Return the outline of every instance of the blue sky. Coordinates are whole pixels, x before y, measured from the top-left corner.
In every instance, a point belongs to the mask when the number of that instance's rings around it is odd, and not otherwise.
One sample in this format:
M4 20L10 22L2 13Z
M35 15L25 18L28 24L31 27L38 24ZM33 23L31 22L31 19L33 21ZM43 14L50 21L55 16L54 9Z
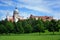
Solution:
M3 19L7 18L6 17L6 15L8 12L11 17L13 14L13 12L16 6L18 8L20 16L23 16L25 18L30 16L30 14L32 14L36 16L53 16L54 19L60 19L60 0L0 0L0 20Z

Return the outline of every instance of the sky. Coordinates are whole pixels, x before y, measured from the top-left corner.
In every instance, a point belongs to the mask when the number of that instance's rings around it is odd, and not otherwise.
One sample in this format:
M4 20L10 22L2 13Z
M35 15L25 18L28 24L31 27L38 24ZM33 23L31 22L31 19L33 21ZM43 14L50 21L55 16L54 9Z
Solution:
M19 11L19 15L24 17L25 18L29 17L31 14L35 16L51 16L55 19L60 19L60 0L0 0L0 20L5 19L8 12L9 16L12 16L13 14L14 9L15 11L15 7L17 7Z

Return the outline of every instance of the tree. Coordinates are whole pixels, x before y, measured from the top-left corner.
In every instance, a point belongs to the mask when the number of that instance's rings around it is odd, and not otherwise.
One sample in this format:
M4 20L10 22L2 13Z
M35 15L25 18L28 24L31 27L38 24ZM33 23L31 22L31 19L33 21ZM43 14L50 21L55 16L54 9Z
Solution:
M46 30L47 30L50 24L49 25L50 21L49 22L48 20L44 22L45 31Z
M30 22L31 25L33 29L33 32L38 32L36 28L37 23L38 23L36 19L32 19Z
M7 31L5 26L2 24L0 24L0 34L5 33L7 32L5 31Z
M29 24L29 23L26 19L23 23L24 32L27 33L31 33L33 29L32 28L31 24Z
M60 20L58 20L57 22L58 32L60 28Z
M22 25L22 21L18 21L16 25L16 29L17 33L24 33L24 30Z
M41 31L42 32L44 33L45 32L44 29L45 28L42 20L40 18L39 20L38 18L37 23L35 27L35 29L38 33L39 31L39 36Z
M54 32L58 30L57 23L57 21L55 20L51 20L51 21L48 27L48 31L53 32L54 35Z
M5 26L6 26L8 34L9 33L13 33L14 29L14 24L11 22L7 21Z

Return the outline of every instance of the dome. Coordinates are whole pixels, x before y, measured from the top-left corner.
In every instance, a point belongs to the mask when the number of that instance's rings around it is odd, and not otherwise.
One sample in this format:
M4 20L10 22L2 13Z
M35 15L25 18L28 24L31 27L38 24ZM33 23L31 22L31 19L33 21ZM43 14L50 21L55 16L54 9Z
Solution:
M17 6L14 11L14 14L18 14L19 12L17 8Z

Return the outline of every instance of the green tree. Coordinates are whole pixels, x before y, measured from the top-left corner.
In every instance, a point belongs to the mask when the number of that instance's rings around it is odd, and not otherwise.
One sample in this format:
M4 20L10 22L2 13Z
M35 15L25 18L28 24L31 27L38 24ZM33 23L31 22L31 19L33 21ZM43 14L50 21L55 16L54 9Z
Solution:
M7 31L5 26L2 24L0 24L0 34L5 33L7 32L5 31Z
M58 20L57 23L58 31L60 31L60 20Z
M45 31L46 30L47 30L50 24L49 25L50 21L49 22L48 20L44 22Z
M32 27L30 23L29 25L29 23L26 19L23 23L24 32L27 33L31 33L32 31Z
M48 27L48 31L53 32L54 35L55 33L54 32L58 30L57 23L57 21L55 20L51 20L51 21Z
M43 21L44 20L38 19L38 23L37 26L39 33L42 32L44 33L45 32L44 29L45 29Z
M11 22L7 21L5 24L5 25L7 29L8 34L9 33L13 33L14 31L14 24Z
M16 25L16 29L17 33L24 33L24 29L22 25L22 21L18 21Z

